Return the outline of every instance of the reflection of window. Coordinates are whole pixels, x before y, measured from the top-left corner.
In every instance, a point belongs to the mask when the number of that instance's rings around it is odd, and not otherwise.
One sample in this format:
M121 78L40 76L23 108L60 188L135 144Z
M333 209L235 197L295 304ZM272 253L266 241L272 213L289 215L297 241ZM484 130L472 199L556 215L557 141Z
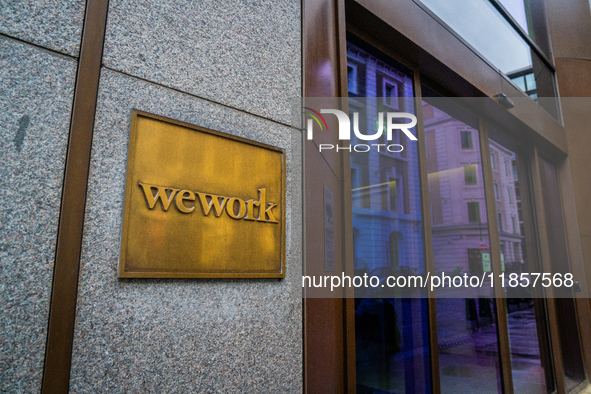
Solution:
M470 166L464 166L464 170L465 182L466 185L475 185L477 184L476 173L476 168L475 164Z
M512 231L513 233L517 233L517 231L515 217L512 216L511 218L512 226Z
M461 145L463 149L473 149L472 133L471 131L461 131Z
M502 219L502 215L500 212L497 214L498 224L499 231L505 231L503 230Z
M362 254L362 253L360 245L360 236L359 229L354 227L353 228L353 241L354 263L354 269L357 270L363 268L362 264L363 260L359 261L359 255Z
M479 202L468 202L467 205L469 222L472 223L480 223L480 215Z
M399 233L395 231L394 231L390 234L389 241L389 260L390 266L395 267L399 266Z
M357 67L353 65L349 64L348 64L347 68L348 86L348 92L353 94L357 94Z
M384 100L384 104L392 108L398 108L398 88L397 84L393 83L384 79L383 82L383 94L385 98Z
M508 195L508 199L509 203L513 203L512 192L511 188L507 188Z
M482 253L480 249L476 248L467 248L468 256L468 260L470 272L475 275L481 275L483 271L482 257Z
M505 172L506 176L509 176L509 171L508 162L506 161L504 161Z
M496 169L495 160L495 156L492 152L490 156L491 160L491 166L494 171Z
M517 261L521 260L521 247L520 243L516 242L514 242L514 250L515 260Z
M352 202L354 206L359 206L360 204L360 200L361 194L359 188L360 187L359 182L358 169L352 166L351 171L351 178L352 198Z
M397 209L397 180L392 178L391 177L388 183L389 192L390 208L391 211L396 211Z
M517 73L510 76L512 81L522 90L532 98L535 100L537 99L537 87L534 74L530 72L526 73L520 72L522 73Z
M499 200L499 195L498 184L496 183L494 183L494 189L495 199Z
M357 168L353 167L351 169L351 183L352 189L356 189L359 188L358 172Z

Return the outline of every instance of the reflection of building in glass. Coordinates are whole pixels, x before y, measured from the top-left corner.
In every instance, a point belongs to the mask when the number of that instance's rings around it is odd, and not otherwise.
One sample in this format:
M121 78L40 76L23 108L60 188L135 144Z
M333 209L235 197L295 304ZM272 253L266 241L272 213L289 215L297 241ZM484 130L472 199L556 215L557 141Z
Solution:
M435 107L424 103L423 108L429 179L434 259L436 271L451 272L456 271L479 273L483 272L483 263L487 258L482 256L480 247L488 247L488 235L486 209L481 164L478 131Z
M521 264L523 261L522 248L523 234L520 228L520 224L518 206L518 201L516 195L516 190L518 187L518 180L514 168L515 154L492 140L490 142L491 161L494 160L493 179L495 187L495 194L500 243L502 258L505 264Z
M433 240L433 246L436 270L447 272L470 272L474 274L490 271L489 241L483 179L482 175L478 131L472 127L431 105L424 103L423 109L426 139ZM491 141L490 148L497 213L497 220L499 224L502 261L513 263L522 261L521 235L513 169L514 153Z
M389 271L423 273L423 254L417 144L407 139L400 130L396 130L389 141L384 134L376 141L362 141L352 133L351 144L383 144L374 147L368 152L351 152L351 168L355 263L355 270L366 270L382 277ZM414 112L412 78L359 48L349 43L348 48L349 105L350 119L354 119L353 113L359 112L359 130L364 134L375 134L379 127L378 112ZM385 147L390 144L401 144L404 148L402 152L389 152ZM374 97L360 99L354 97Z

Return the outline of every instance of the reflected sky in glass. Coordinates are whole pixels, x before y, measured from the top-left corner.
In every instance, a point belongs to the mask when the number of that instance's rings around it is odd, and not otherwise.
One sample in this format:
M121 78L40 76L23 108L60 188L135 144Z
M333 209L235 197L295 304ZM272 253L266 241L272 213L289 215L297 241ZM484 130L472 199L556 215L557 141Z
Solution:
M513 28L493 6L488 0L421 0L421 2L453 29L472 46L505 74L511 74L517 71L532 67L531 51L528 45Z

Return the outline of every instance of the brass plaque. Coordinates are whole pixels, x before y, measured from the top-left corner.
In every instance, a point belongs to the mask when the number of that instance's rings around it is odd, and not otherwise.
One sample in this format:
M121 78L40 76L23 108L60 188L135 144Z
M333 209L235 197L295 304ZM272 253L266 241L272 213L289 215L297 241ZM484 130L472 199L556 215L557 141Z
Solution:
M126 183L119 276L126 278L285 278L285 152L281 149L154 115L134 110L132 116Z

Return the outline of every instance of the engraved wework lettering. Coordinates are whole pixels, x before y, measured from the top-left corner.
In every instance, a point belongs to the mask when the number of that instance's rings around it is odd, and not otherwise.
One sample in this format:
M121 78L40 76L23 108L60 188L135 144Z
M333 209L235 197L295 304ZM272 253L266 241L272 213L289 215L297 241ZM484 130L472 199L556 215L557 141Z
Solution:
M140 182L139 184L142 186L149 208L153 209L158 199L160 199L162 206L163 210L167 211L175 195L179 190L179 189L166 188L166 187L144 184ZM158 189L156 195L153 195L152 188ZM169 198L166 195L166 191L167 189L171 190Z
M243 219L252 221L256 220L254 216L254 206L258 207L260 206L260 202L259 201L255 201L251 199L246 201L247 207L247 215Z
M214 207L214 213L217 218L222 214L224 206L228 198L222 196L197 192L202 207L203 215L208 216L212 206ZM221 204L220 202L219 198L222 198Z
M272 209L278 204L269 203L269 207L265 209L266 203L266 188L261 188L263 189L258 189L260 198L259 199L260 206L259 213L259 217L256 221L267 221L266 217L270 218L267 220L272 223L278 223L273 214Z
M239 198L235 197L230 199L226 207L226 208L228 215L234 219L242 219L244 215L246 210L246 206L244 201ZM235 208L234 210L235 204L237 201L239 204L239 210L238 214L235 214Z
M177 194L176 200L175 200L177 208L182 212L184 213L188 213L192 212L195 208L194 206L189 208L185 204L184 206L183 200L194 201L195 201L195 194L191 191L187 190L183 190Z
M149 210L154 209L159 199L161 207L164 211L168 211L173 199L178 210L183 213L188 214L194 212L197 204L201 205L201 210L204 216L209 216L213 207L214 217L218 217L222 216L224 212L224 207L228 216L233 219L272 223L278 223L273 210L278 204L269 202L267 204L266 188L262 188L258 189L259 198L258 201L251 199L246 201L237 197L230 197L208 193L186 190L176 189L169 187L153 185L139 182L139 184L142 188L147 204ZM258 218L255 214L255 208L258 208Z

